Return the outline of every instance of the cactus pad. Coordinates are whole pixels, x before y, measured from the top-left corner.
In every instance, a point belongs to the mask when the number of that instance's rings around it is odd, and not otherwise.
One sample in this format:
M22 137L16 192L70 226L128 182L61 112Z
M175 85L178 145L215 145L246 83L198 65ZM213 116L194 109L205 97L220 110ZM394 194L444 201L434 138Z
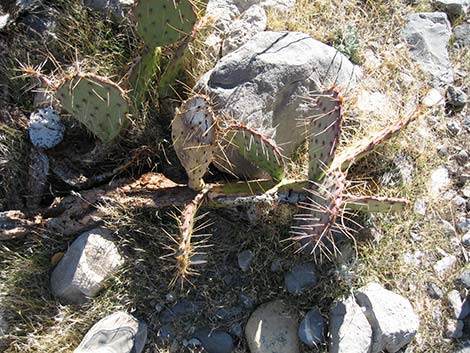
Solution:
M312 117L307 121L308 127L309 157L309 167L308 171L309 179L316 181L320 180L324 172L328 168L332 161L339 141L342 123L342 99L335 88L331 88L316 97L314 103L320 113Z
M372 196L347 196L344 201L345 207L356 211L371 212L392 212L401 211L410 206L410 201L400 198L392 198Z
M178 41L191 32L197 18L190 1L186 0L139 0L134 10L134 15L137 26L137 31L149 48L153 48L170 44Z
M216 147L217 129L215 123L214 115L207 98L201 95L197 95L184 102L178 110L172 124L172 136L174 148L181 163L187 172L189 180L188 183L190 187L196 190L201 190L204 186L203 177L206 173L212 161Z
M129 106L125 92L119 86L107 79L94 75L80 73L66 79L64 83L59 87L55 95L62 105L64 109L83 124L104 143L107 143L114 139L125 125Z
M236 147L242 156L257 166L266 171L276 180L280 180L284 177L285 167L284 158L279 147L277 146L275 142L264 135L242 124L234 123L226 126L224 139L226 144Z
M343 194L345 187L345 174L338 172L326 176L321 184L313 183L310 191L311 195L307 202L300 203L300 208L306 212L295 216L296 225L292 227L292 239L300 241L302 249L313 254L319 253L328 255L335 253L335 233L342 233L342 229L337 225L337 218L342 216Z

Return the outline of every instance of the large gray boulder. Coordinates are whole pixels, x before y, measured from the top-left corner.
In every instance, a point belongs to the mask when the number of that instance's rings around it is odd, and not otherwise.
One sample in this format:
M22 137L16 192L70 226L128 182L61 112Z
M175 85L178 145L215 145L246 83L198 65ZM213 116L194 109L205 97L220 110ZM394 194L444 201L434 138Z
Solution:
M372 328L373 336L372 353L378 353L384 351L391 353L397 352L414 338L419 327L419 320L410 303L407 299L384 288L379 283L371 283L359 289L355 295L357 303L365 310L365 314Z
M416 13L412 14L408 17L408 21L403 31L404 38L408 44L411 57L421 68L425 74L429 77L431 83L437 86L447 85L453 82L453 74L447 48L451 34L451 27L449 22L445 13L439 12L431 13Z
M330 334L329 353L370 353L372 342L372 330L370 325L360 306L356 302L354 297L350 296L349 298L343 301L337 302L330 308L330 317L329 328Z
M115 245L112 240L110 231L104 228L100 227L84 233L77 238L72 244L52 273L50 282L52 294L63 302L73 304L80 304L96 296L99 291L103 288L105 280L114 274L124 262Z
M262 130L282 147L286 156L291 156L305 138L304 129L300 123L303 119L313 116L319 112L309 97L334 84L344 89L351 87L357 82L360 71L343 55L333 48L313 39L306 34L297 32L273 32L268 31L258 33L240 48L222 58L213 69L201 77L195 87L195 91L206 93L213 99L218 113L228 115L252 127ZM227 154L233 167L224 166L239 176L255 177L261 174L237 153L228 149Z
M248 321L245 330L246 339L251 353L299 353L299 338L297 334L298 328L298 317L288 308L284 302L280 300L276 300L268 303L263 304L253 312Z

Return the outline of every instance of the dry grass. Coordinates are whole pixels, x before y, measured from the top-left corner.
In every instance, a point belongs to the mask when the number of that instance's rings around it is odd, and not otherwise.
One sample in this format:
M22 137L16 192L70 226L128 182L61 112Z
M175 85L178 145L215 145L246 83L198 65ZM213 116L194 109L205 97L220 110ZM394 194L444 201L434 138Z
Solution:
M49 293L49 273L53 267L50 260L55 253L65 250L74 238L40 232L25 241L0 244L0 295L8 309L7 317L12 328L7 339L11 344L7 352L71 352L94 322L115 310L124 309L145 320L149 326L149 342L145 352L171 352L200 325L229 329L232 322L246 323L250 310L245 310L226 322L215 319L215 309L239 306L240 293L249 293L258 304L276 298L284 298L301 314L317 303L325 315L333 299L343 296L371 280L378 280L387 287L409 298L422 321L419 336L412 344L415 352L450 352L453 344L443 338L444 321L433 318L433 311L446 312L445 304L429 299L425 290L427 281L436 282L446 291L452 288L453 273L445 278L436 278L431 265L441 257L439 248L449 253L458 252L449 236L443 232L439 219L450 219L454 210L440 199L433 199L427 192L430 171L446 162L436 154L434 135L443 138L442 130L430 130L427 113L398 137L386 143L350 170L350 178L362 188L381 195L426 199L429 213L423 218L410 211L397 215L365 216L364 223L371 224L383 233L381 241L359 240L356 254L347 244L343 244L344 255L334 263L321 265L319 286L297 297L289 296L284 289L283 272L271 272L271 263L281 259L283 271L297 263L311 261L308 257L294 253L294 249L285 249L291 218L289 213L269 215L263 224L250 224L241 212L210 210L214 224L207 230L214 235L208 239L213 246L208 252L208 263L183 291L167 289L173 275L170 263L161 258L169 252L164 248L170 241L163 230L174 234L173 220L167 213L106 207L108 225L115 231L116 242L126 258L126 266L92 302L83 306L61 306ZM269 13L269 29L302 31L321 41L335 46L364 67L364 77L358 88L346 93L346 123L341 148L390 124L413 111L426 91L422 76L412 65L400 37L405 14L413 10L405 0L347 1L299 0L291 14ZM60 53L61 66L67 67L78 59L83 69L120 78L139 46L131 27L117 27L88 11L83 11L78 1L60 0L56 6L64 11L59 22L59 47L40 51L19 32L10 53L1 64L14 77L15 59L39 64L51 56L49 52ZM122 143L124 151L147 143L158 152L170 144L161 139L155 147L155 131L147 127L157 125L159 116L154 103L155 92L151 92L149 108L133 120L131 132ZM167 341L157 338L161 326L156 306L172 306L165 296L171 292L178 300L187 299L200 303L197 312L175 323L173 339ZM0 170L7 170L14 176L25 178L18 171L24 156L25 131L17 127L0 142L0 152L9 159L0 161ZM394 169L393 159L399 153L409 156L414 163L413 178L409 184L383 185L380 180L384 173ZM193 59L190 63L190 79L194 80L209 68L211 63L204 54L203 30L192 49ZM360 91L381 92L388 98L389 109L360 110ZM31 110L31 99L22 95L25 81L8 82L16 99L12 102L26 112ZM244 274L238 269L236 256L242 249L251 249L256 256L251 270ZM453 61L462 63L461 69L470 72L469 50L454 51ZM404 254L419 251L427 255L422 263L415 265L405 262ZM243 339L236 339L237 352L247 352L247 346ZM302 166L291 167L293 174L303 174ZM299 151L297 162L304 164L305 152ZM49 62L45 69L52 73L57 68ZM13 186L2 184L3 196ZM411 238L411 232L418 232L422 240ZM463 85L470 85L467 75L460 80ZM423 3L414 9L422 10L429 6Z

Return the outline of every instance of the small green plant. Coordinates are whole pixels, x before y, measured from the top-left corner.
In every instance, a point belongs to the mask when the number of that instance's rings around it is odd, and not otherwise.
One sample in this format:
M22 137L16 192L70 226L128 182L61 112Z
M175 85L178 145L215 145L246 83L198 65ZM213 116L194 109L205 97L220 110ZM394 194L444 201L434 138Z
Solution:
M332 46L342 53L347 57L353 62L357 64L361 64L361 48L360 43L358 37L357 30L352 26L347 26L346 28L336 31Z

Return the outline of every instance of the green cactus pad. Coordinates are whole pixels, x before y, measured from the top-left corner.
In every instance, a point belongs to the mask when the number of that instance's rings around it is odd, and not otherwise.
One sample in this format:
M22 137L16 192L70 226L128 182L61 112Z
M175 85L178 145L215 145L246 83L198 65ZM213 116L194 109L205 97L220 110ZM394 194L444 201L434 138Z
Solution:
M134 10L134 16L137 26L137 32L143 39L145 43L149 48L153 48L170 44L178 41L191 32L197 17L193 10L192 3L187 0L139 0Z
M60 102L65 110L84 125L103 142L107 143L114 139L120 132L126 123L127 115L129 111L129 104L125 92L116 84L105 78L90 74L82 74L80 73L66 79L57 90L55 96Z
M343 194L345 187L345 174L338 172L326 176L321 184L315 183L311 184L309 200L298 205L303 211L295 216L295 224L292 228L291 232L292 236L291 238L301 243L301 249L315 255L325 255L329 257L335 253L335 234L342 233L342 229L337 225L336 219L341 216L343 208Z
M215 123L214 115L206 96L197 95L184 102L178 110L172 123L172 137L174 148L179 159L186 171L189 179L188 185L195 190L201 190L204 186L203 177L206 173L213 158L216 147L217 129Z
M342 99L335 88L330 88L315 98L315 104L319 112L316 116L311 117L308 122L309 161L309 167L308 171L309 179L313 181L319 181L322 177L324 173L329 167L332 161L340 138L342 122Z
M285 167L284 158L279 147L277 146L275 142L262 134L241 124L231 124L226 129L225 135L224 139L227 145L231 145L237 148L242 156L257 166L269 173L275 180L282 180L285 173Z
M410 201L405 199L399 198L393 198L370 196L349 196L344 200L345 208L351 209L356 211L371 212L391 212L402 211L410 206Z

